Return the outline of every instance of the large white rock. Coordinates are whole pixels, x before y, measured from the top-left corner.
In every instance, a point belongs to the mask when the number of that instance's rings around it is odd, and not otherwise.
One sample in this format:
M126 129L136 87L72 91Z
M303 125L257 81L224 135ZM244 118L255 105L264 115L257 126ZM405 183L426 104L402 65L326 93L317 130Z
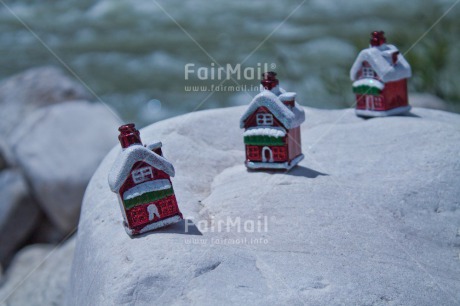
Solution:
M0 263L4 263L9 260L14 251L28 238L32 231L36 226L38 222L40 213L37 205L30 195L28 189L27 184L19 170L5 170L0 172Z
M31 245L21 250L16 256L7 271L0 287L0 305L27 305L31 306L40 305L63 305L66 287L68 282L75 245L75 239L71 239L61 246L57 246L42 244Z
M8 135L22 121L23 117L40 107L72 100L90 100L91 96L84 86L70 78L60 69L51 66L47 66L30 69L4 80L0 84L0 105L3 109L0 113L0 135Z
M119 123L114 114L101 104L92 103L81 101L72 101L42 108L29 115L24 122L8 139L18 164L25 174L32 188L35 197L50 220L64 232L70 231L77 225L81 202L85 188L94 171L101 160L116 142L117 130Z
M440 111L413 109L413 116L366 119L356 118L352 109L331 111L306 108L307 119L302 128L303 151L306 157L299 166L288 172L248 172L243 165L244 155L242 137L238 122L246 107L240 107L194 113L160 122L141 130L141 136L145 143L159 138L163 142L165 156L174 164L177 176L172 180L183 216L194 221L202 235L195 229L185 235L183 222L132 240L125 232L116 196L109 190L107 175L120 148L116 148L106 157L93 177L85 194L67 299L68 305L136 305L171 304L222 305L226 304L285 305L372 305L457 305L460 301L460 177L460 116ZM241 222L241 228L234 224L212 231L209 226L220 221Z

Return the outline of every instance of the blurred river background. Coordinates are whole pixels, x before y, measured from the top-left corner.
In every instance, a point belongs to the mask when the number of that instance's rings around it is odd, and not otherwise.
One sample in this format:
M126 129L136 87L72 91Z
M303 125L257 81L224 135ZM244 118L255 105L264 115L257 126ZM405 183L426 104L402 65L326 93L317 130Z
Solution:
M397 0L363 0L343 1L321 0L250 1L198 0L183 1L173 0L100 0L96 1L80 0L53 1L49 0L2 0L0 6L0 78L4 78L29 68L51 64L76 74L103 102L116 109L125 121L133 121L142 126L173 116L196 110L247 104L256 93L259 80L239 79L238 83L246 87L247 91L201 91L202 86L218 86L223 80L200 80L195 72L201 67L217 69L218 65L234 67L244 61L241 69L252 67L256 72L266 64L277 72L282 87L298 93L298 100L302 105L322 108L344 108L354 105L349 70L359 51L368 46L370 31L384 30L388 42L396 45L412 65L413 75L409 83L411 93L428 93L445 100L453 111L459 111L460 97L460 5L453 6L456 1L432 0L401 1ZM190 63L195 71L185 79L185 66ZM224 81L223 86L236 86L232 80ZM197 92L192 90L192 86L200 86Z

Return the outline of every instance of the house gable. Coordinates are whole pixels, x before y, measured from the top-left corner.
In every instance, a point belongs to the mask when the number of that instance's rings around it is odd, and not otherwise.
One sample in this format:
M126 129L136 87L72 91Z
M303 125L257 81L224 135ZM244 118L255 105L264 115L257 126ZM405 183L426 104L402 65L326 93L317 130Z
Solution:
M262 106L258 108L246 119L244 127L246 129L252 127L256 127L260 125L257 122L257 114L271 114L273 117L273 124L266 126L271 126L276 127L283 126L281 122L273 115L267 107Z
M168 179L169 181L170 176L162 170L157 169L149 164L143 161L139 161L134 164L129 172L129 174L126 178L119 190L120 197L122 196L126 190L130 189L135 186L144 183L148 181L152 181L160 179ZM139 181L139 174L143 178Z
M111 190L118 193L120 189L131 174L137 162L141 161L155 169L162 171L169 176L174 176L175 173L172 164L162 157L141 145L132 145L121 152L115 162L109 174L109 178L108 179Z
M358 74L356 78L357 80L365 78L373 78L378 80L382 80L381 79L372 66L367 61L363 61L361 67L358 72Z

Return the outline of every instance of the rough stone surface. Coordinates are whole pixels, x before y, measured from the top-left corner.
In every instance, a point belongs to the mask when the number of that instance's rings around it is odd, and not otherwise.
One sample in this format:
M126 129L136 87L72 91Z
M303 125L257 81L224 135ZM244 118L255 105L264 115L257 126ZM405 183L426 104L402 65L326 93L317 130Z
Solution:
M31 306L54 305L58 306L63 305L66 287L68 282L75 245L75 239L71 239L60 247L44 244L31 245L21 250L14 259L10 267L7 271L0 287L0 305L27 305Z
M103 105L80 101L72 101L42 108L29 115L24 122L8 139L18 164L25 174L32 188L35 197L50 220L64 232L72 230L77 225L81 202L85 188L94 171L101 160L116 142L119 123L114 115Z
M4 80L0 85L0 104L2 108L2 112L0 112L0 134L8 135L21 122L23 117L32 111L43 106L74 100L90 100L91 96L87 90L80 84L68 77L62 70L52 66L44 66L46 67L33 68Z
M120 148L113 149L98 168L86 191L80 222L76 249L66 301L68 305L143 305L162 304L189 305L227 304L282 305L458 305L460 301L460 177L460 116L446 112L414 108L411 116L368 119L357 118L352 110L329 111L306 108L306 122L302 126L302 142L305 159L289 173L275 172L248 172L243 165L244 155L242 137L238 122L246 107L240 107L194 113L157 123L140 131L144 142L160 139L163 143L164 155L175 165L176 173L173 183L181 210L186 218L198 225L185 235L185 223L180 223L132 240L124 231L117 198L109 189L107 175ZM205 227L228 219L233 222L240 219L241 229L236 225L223 226L220 232ZM261 220L262 227L251 230L250 220Z
M40 214L38 206L30 196L26 183L20 171L16 170L5 170L0 173L0 263L4 263L8 261L13 253L28 237L37 224Z

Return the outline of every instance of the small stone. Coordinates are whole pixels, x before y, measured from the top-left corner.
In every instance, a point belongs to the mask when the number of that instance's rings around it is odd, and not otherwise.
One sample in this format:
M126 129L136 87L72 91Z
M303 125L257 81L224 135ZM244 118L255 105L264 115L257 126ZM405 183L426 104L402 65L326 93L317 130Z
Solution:
M31 198L25 181L20 171L16 170L5 170L0 173L0 253L0 262L6 264L14 252L29 236L37 224L39 216L39 209L37 203Z
M48 217L43 214L42 213L38 222L38 226L34 230L28 241L29 244L41 244L45 243L50 244L56 244L60 242L65 238L66 234L64 233L51 222Z
M18 252L4 276L2 285L0 288L0 300L7 305L64 305L64 297L68 282L71 263L75 247L75 239L71 239L59 247L47 244L37 244L28 246Z
M106 107L98 103L91 103L83 101L72 101L42 108L27 116L22 124L10 136L8 141L19 165L26 177L32 188L34 198L36 198L45 214L63 233L67 233L76 227L80 210L81 201L87 184L91 176L106 153L116 144L118 120Z
M70 78L60 69L52 66L44 66L46 67L33 68L4 80L0 84L0 105L3 109L0 113L0 135L7 135L19 124L26 115L41 107L73 100L86 100L91 99L91 95L81 84Z

